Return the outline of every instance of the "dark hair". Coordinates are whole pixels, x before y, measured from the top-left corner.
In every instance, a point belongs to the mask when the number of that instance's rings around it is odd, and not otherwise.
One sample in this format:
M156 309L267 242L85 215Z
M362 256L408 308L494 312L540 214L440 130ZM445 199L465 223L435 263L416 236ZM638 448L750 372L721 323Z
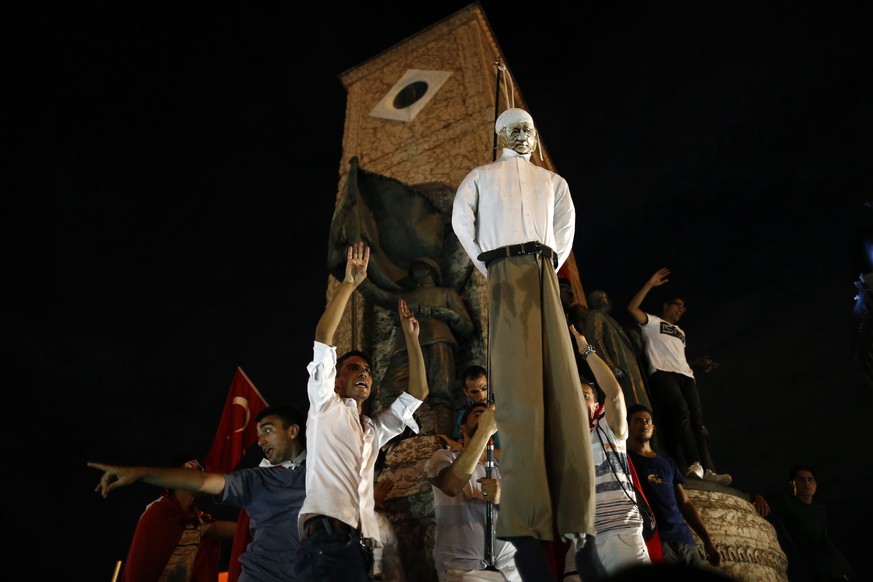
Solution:
M464 410L462 414L461 421L461 425L465 425L470 415L478 408L488 408L488 405L484 403L474 403L467 406Z
M363 359L369 364L371 364L369 356L365 353L359 350L350 350L345 353L337 359L336 366L337 370L341 369L344 362L348 359L355 356L361 357Z
M646 412L653 416L653 411L648 407L644 405L635 403L627 407L627 418L628 420L635 414L639 412Z
M300 408L292 404L287 404L280 404L267 407L258 413L255 418L255 422L259 422L267 416L276 416L280 418L286 428L294 424L299 427L298 438L305 447L305 416Z
M815 478L815 471L811 467L804 465L793 465L789 470L789 481L793 481L796 477L798 472L802 470L807 471Z
M477 378L481 376L487 376L487 370L483 366L479 365L471 365L465 368L461 376L462 381L466 381L468 379L473 379Z
M584 376L580 374L580 390L582 385L590 385L592 388L598 403L602 402L602 399L606 396L599 387L595 381L591 380Z
M681 300L683 304L687 306L688 301L686 296L682 294L675 293L665 295L662 302L662 306L668 304L675 304L675 302Z
M677 300L681 300L684 302L688 300L684 295L680 294L672 293L674 294L668 294L664 296L663 303L671 303Z

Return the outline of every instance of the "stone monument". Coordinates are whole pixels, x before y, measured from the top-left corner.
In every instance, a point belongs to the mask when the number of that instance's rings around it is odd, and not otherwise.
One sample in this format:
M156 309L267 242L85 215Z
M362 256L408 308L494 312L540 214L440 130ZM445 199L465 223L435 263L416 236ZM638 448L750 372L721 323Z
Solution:
M411 291L409 273L412 262L425 257L440 267L442 286L456 290L471 318L472 330L468 337L458 334L454 365L458 372L470 364L487 364L487 309L484 277L474 268L453 236L450 220L454 190L470 169L492 161L497 62L510 70L480 5L474 3L338 76L348 94L339 183L327 252L328 279L325 301L334 295L348 243L363 239L372 249L368 279L381 289L400 294ZM445 427L423 407L423 433L392 444L379 479L390 478L395 484L385 499L386 513L396 529L406 578L418 582L437 582L432 555L434 526L433 495L424 468L441 441L434 435ZM785 563L773 531L737 490L697 490L689 485L689 494L698 506L724 557L723 570L740 580L785 581ZM373 360L374 386L378 391L391 358L396 328L393 312L356 292L336 334L338 354L353 348L370 353ZM585 299L573 254L558 274L571 280L575 297ZM534 155L531 161L555 172L542 131L539 127L541 159ZM516 85L513 106L528 109ZM378 410L379 397L367 404Z

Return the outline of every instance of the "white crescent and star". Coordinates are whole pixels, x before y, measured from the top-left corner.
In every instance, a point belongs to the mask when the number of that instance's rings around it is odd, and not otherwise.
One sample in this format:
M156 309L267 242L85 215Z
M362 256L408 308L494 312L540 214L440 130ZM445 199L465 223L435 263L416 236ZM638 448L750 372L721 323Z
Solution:
M235 433L244 431L249 422L250 418L250 412L248 402L246 398L239 396L235 396L233 399L232 404L241 406L245 411L245 421L241 427L232 431Z

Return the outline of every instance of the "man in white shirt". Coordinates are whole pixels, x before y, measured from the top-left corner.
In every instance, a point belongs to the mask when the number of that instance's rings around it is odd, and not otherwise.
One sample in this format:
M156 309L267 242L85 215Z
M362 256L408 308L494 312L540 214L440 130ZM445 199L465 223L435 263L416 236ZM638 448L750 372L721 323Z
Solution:
M363 414L363 404L371 394L372 384L369 361L364 353L354 350L337 359L335 346L331 345L348 301L354 291L366 278L370 252L366 245L360 242L349 246L344 277L316 326L313 361L308 366L309 380L307 389L310 403L306 431L308 455L306 498L300 512L301 558L298 573L301 580L341 582L368 581L372 579L373 547L380 536L374 508L374 467L380 448L408 426L415 432L419 429L412 416L428 393L423 356L419 342L419 323L403 300L399 301L398 312L409 358L409 388L373 419Z
M580 570L589 582L603 573L593 543L587 543L594 535L594 473L590 442L578 439L578 428L586 424L587 412L580 393L577 364L561 300L556 271L570 256L575 229L575 210L567 183L561 176L531 163L530 158L538 143L532 117L523 109L509 108L498 117L494 126L502 156L496 161L473 169L461 182L454 200L452 222L453 230L475 266L487 278L489 361L490 387L498 404L495 416L501 439L503 490L497 537L511 541L517 547L516 562L525 580L545 580L553 576L541 541L553 540L556 534L573 542L580 558L587 558Z
M496 430L493 406L483 403L472 403L463 413L461 425L461 452L453 452L449 449L440 449L434 452L427 466L427 474L433 486L436 528L433 555L440 582L456 582L464 580L489 580L517 582L521 579L514 562L515 548L508 542L494 539L490 552L486 552L486 535L490 535L490 529L497 521L501 497L499 467L495 466L490 477L487 477L485 451ZM493 504L492 524L488 524L487 506L489 502Z

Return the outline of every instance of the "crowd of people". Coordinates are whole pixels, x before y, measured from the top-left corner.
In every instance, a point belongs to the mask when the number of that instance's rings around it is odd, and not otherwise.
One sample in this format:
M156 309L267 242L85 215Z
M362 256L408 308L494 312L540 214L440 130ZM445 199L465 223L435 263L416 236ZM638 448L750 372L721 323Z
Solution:
M487 361L464 370L459 379L463 394L453 418L454 430L425 464L433 495L435 536L430 550L440 582L471 580L617 580L636 569L662 567L692 568L701 576L719 580L722 557L700 514L682 487L689 478L730 486L731 475L717 472L710 453L694 371L712 369L714 362L688 363L685 352L685 332L677 325L687 307L683 296L666 296L658 316L641 309L651 289L668 283L669 269L655 271L628 303L628 312L639 327L639 342L611 318L608 294L591 293L587 311L570 300L556 273L571 254L576 213L566 180L529 161L538 144L533 118L523 109L509 108L498 117L494 129L502 155L492 163L473 169L461 182L453 205L452 228L473 264L485 278L489 314ZM240 560L239 582L404 580L396 554L397 538L381 511L385 488L376 483L379 452L400 436L419 432L415 412L430 395L428 361L423 353L421 325L403 296L395 297L406 368L391 390L392 401L370 418L364 410L374 388L368 354L353 349L339 356L333 339L351 297L366 280L371 249L360 241L349 244L343 277L316 324L307 388L308 414L290 405L270 406L255 417L263 464L225 474L207 472L192 463L174 467L131 467L92 462L90 466L103 472L96 490L103 495L140 481L166 489L159 505L168 507L172 527L160 531L142 518L121 580L188 581L215 580L214 570L202 567L205 544L233 531L233 523L214 522L195 509L193 498L201 493L248 511L252 538ZM826 515L812 500L815 490L814 471L800 466L790 474L794 494L787 499L757 496L753 505L762 516L779 520L780 542L789 557L791 579L825 579L835 573L851 578L853 571L826 537ZM432 288L439 271L419 261L421 288ZM556 564L549 548L560 547L563 563ZM160 548L150 558L142 553L149 544ZM663 440L655 440L656 420ZM702 542L703 559L693 534ZM136 541L151 536L153 544Z

